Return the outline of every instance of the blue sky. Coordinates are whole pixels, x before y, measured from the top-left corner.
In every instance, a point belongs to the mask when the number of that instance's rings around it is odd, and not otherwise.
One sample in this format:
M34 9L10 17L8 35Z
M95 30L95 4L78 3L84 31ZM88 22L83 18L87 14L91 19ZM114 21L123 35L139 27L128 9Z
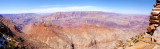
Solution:
M0 0L0 14L18 13L49 13L60 12L77 11L96 11L113 12L117 13L132 14L142 14L149 15L153 7L153 4L156 3L156 0Z

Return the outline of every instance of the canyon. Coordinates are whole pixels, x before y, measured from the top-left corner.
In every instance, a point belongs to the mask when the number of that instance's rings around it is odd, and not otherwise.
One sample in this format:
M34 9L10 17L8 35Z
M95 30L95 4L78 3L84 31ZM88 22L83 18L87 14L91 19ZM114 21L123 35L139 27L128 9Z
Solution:
M14 14L2 14L4 18L13 22L13 23L10 27L10 24L8 24L8 27L15 32L14 34L20 38L23 39L23 43L27 48L32 49L73 49L103 49L105 48L110 49L114 49L118 46L116 46L116 42L120 40L125 41L130 38L143 33L146 32L146 29L149 25L149 19L148 15L138 15L114 13L109 12L91 11L79 11L75 12L60 12L52 13L40 14L32 13ZM5 21L7 20L2 20ZM5 22L4 24L6 24Z

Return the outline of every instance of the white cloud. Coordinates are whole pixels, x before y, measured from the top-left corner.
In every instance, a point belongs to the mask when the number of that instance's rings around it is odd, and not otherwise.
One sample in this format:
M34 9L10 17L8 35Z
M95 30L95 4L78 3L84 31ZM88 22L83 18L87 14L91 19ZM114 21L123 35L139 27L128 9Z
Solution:
M26 10L25 8L25 10L13 11L9 11L9 13L50 13L59 12L63 12L76 11L104 11L111 12L108 10L103 8L92 6L72 6L70 7L57 7L49 8L35 9Z
M146 10L136 9L129 9L125 8L121 9L117 8L114 8L110 9L111 11L112 12L125 14L138 14L149 15L150 13L150 12Z
M145 15L149 13L150 12L144 11L143 11L132 9L126 9L120 8L122 9L118 8L105 8L93 6L67 6L67 4L66 7L58 7L59 6L64 6L66 5L56 5L57 7L43 8L34 9L30 9L18 10L14 11L16 10L10 11L12 10L7 10L4 12L0 14L7 14L11 13L9 14L22 13L51 13L60 12L64 12L77 11L97 11L110 12L120 13L129 14L145 14Z

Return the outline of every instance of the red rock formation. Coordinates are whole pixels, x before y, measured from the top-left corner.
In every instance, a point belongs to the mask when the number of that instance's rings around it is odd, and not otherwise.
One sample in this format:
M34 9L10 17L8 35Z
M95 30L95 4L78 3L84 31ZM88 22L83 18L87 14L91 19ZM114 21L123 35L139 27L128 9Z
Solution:
M72 44L73 46L74 44L74 48L78 49L82 49L87 48L92 49L93 47L96 48L94 47L101 48L109 48L106 46L111 46L112 48L113 44L109 45L108 43L111 43L117 39L117 35L114 33L114 29L108 29L110 28L103 27L92 25L85 25L78 27L74 28L72 27L64 28L57 26L49 24L40 23L39 25L34 25L33 28L32 27L29 33L26 33L26 37L27 36L35 40L35 41L39 41L46 44L51 48L58 49L66 49L73 48Z

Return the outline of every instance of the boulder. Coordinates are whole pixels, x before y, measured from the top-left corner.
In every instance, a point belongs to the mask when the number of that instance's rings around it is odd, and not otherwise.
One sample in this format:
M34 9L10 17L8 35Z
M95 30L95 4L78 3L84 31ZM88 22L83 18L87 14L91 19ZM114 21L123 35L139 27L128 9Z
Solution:
M160 8L160 5L156 5L155 8Z
M158 24L154 24L155 27L158 27Z
M149 19L150 23L158 24L159 22L159 20L150 20Z
M160 8L153 8L152 11L160 11Z
M155 24L151 25L147 28L148 32L151 32L151 30L155 29L154 25Z
M158 5L154 4L154 8L155 7Z
M159 15L160 11L151 11L151 15Z
M154 25L155 27L154 23L153 25L151 25L147 28L147 32L148 31L150 35L153 35L153 32L155 29Z
M157 3L160 3L160 0L156 0Z
M156 3L155 5L154 3L154 7L158 6L159 4L160 6L160 3Z
M158 16L150 16L150 19L157 19L158 21Z

